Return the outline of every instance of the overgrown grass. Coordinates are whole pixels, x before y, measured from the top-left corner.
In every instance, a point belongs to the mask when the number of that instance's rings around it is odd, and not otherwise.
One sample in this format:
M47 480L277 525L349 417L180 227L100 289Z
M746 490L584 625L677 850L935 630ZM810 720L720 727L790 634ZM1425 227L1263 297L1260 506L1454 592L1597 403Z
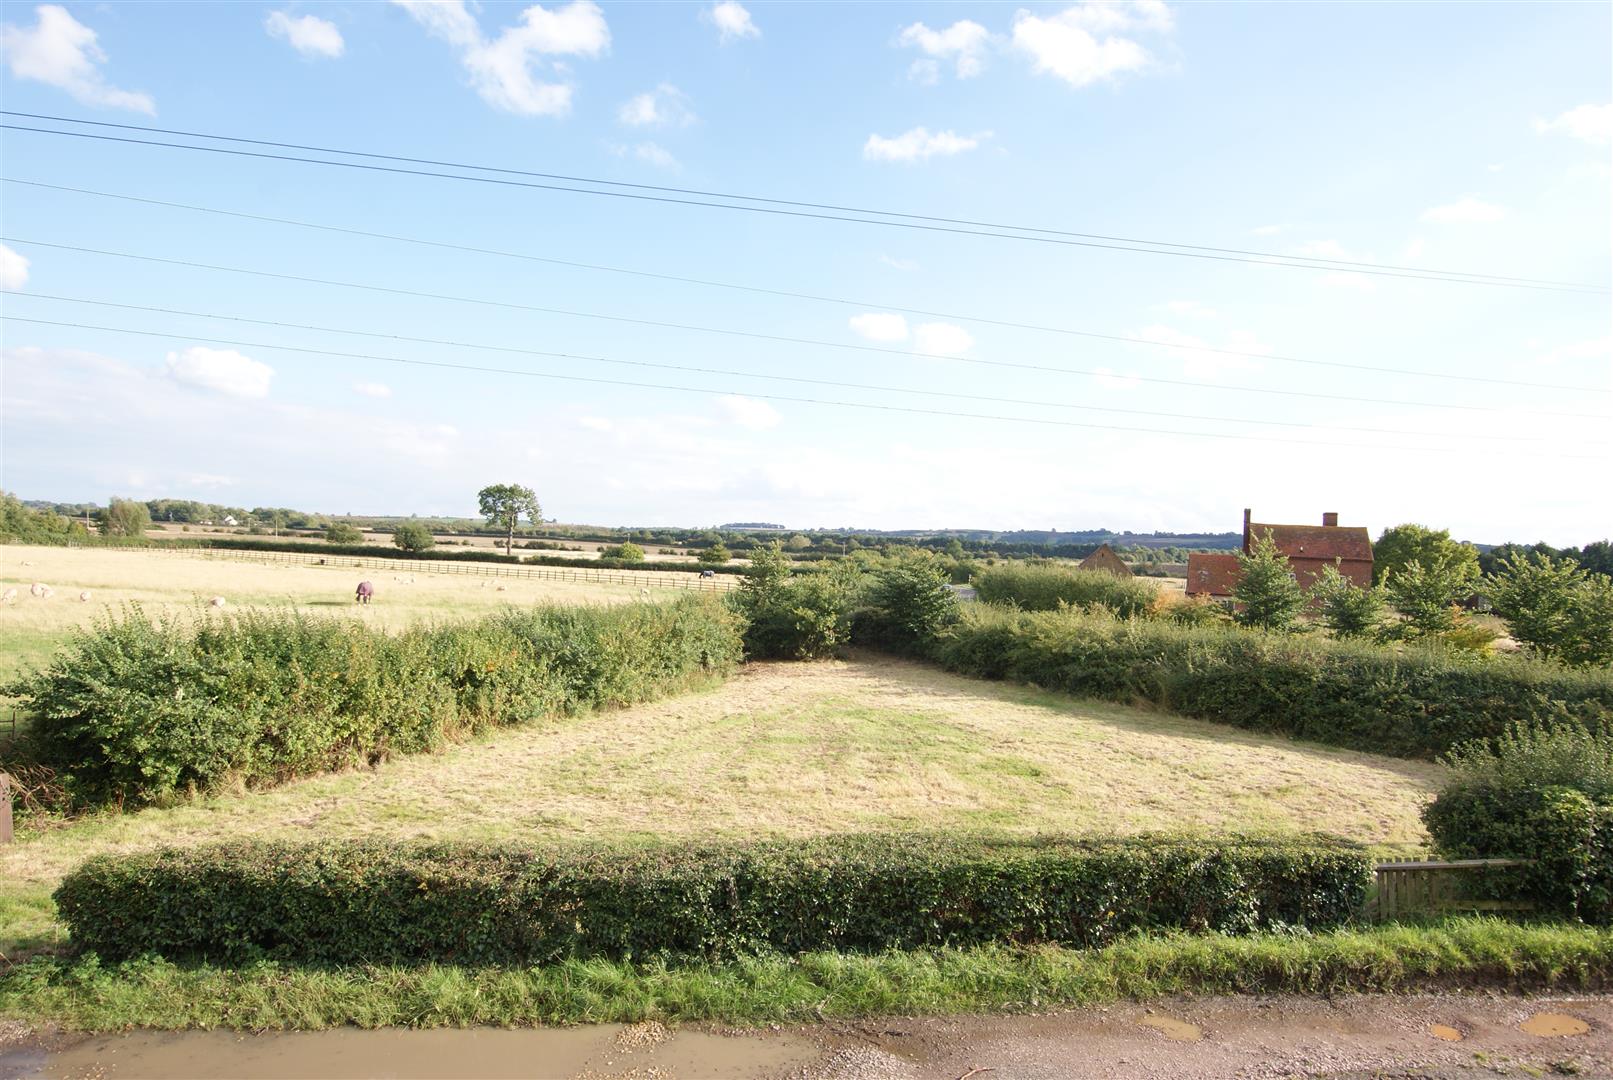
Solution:
M824 953L740 960L722 965L572 961L521 970L438 966L311 968L264 963L238 968L183 966L149 958L107 967L92 957L75 960L41 958L0 972L0 1017L81 1030L150 1028L321 1029L346 1025L424 1027L642 1021L713 1021L748 1024L876 1015L943 1015L987 1011L1021 1011L1177 994L1397 992L1465 986L1516 989L1601 989L1613 978L1613 931L1556 924L1519 925L1489 918L1462 917L1421 925L1393 925L1312 935L1173 935L1129 939L1099 950L994 947L855 955Z
M1158 597L1158 589L1146 580L1123 578L1102 570L1085 570L1047 561L1013 561L990 567L975 574L971 582L983 602L1010 605L1025 611L1053 611L1063 606L1103 610L1123 618L1142 616L1150 612Z

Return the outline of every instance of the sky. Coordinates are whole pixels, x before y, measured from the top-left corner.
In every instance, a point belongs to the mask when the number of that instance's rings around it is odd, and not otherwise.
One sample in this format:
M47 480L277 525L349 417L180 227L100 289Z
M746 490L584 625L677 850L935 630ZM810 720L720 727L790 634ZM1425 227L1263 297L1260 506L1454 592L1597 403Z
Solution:
M1446 527L1463 539L1579 544L1613 534L1613 433L1612 8L1606 4L864 3L396 3L7 3L0 13L0 291L0 486L25 498L169 497L333 512L474 515L476 490L499 481L533 486L549 519L607 525L705 525L744 520L807 527L1236 531L1247 505L1258 520ZM522 171L1013 226L1015 231L796 208L787 214L568 191L658 192L524 177ZM132 125L511 170L496 173L346 156L363 169L46 134L25 127L327 159L337 156L70 122ZM1328 267L1271 265L1271 257L1335 260Z

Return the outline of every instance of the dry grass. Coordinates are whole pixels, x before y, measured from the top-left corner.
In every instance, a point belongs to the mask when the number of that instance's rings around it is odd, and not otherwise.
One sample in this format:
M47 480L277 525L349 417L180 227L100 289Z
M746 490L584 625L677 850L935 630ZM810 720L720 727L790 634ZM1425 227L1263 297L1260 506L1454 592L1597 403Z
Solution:
M175 552L6 545L0 548L0 591L17 586L17 602L0 606L0 634L7 644L0 651L0 682L41 663L72 630L125 603L138 601L150 613L195 609L213 595L223 595L231 606L292 606L325 613L338 613L390 628L484 613L505 605L621 602L638 598L632 586L541 580L500 579L318 566L268 565ZM367 578L376 585L376 602L364 608L352 603L356 583ZM35 581L51 585L56 594L46 601L29 596L29 585ZM92 593L89 603L77 599L84 589ZM413 577L412 583L395 582L394 576Z
M46 895L67 869L89 854L234 838L393 837L634 840L671 836L785 836L872 829L990 829L1024 833L1211 829L1270 834L1324 829L1396 853L1408 853L1426 842L1417 814L1442 776L1440 766L1290 742L1135 708L1087 702L964 679L905 662L868 658L850 662L756 664L715 690L611 713L541 723L437 754L398 759L373 770L318 777L255 794L233 794L25 833L0 856L0 914L8 901L42 944L55 933Z

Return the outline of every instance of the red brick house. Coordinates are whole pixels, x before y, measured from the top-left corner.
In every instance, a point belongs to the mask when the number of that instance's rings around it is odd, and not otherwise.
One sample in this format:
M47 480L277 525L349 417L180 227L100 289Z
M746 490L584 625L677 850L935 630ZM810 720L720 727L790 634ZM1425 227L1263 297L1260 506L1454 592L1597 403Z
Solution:
M1277 547L1288 559L1299 584L1308 589L1326 566L1336 565L1342 574L1356 585L1370 588L1372 580L1373 552L1367 528L1339 526L1336 512L1323 513L1321 525L1291 525L1259 523L1251 521L1251 511L1247 508L1244 512L1243 551L1249 554L1255 540L1269 531ZM1222 553L1190 554L1186 592L1190 595L1229 597L1238 577L1237 555Z
M1078 569L1087 570L1101 570L1118 577L1128 578L1133 576L1133 572L1108 544L1105 543L1078 564Z

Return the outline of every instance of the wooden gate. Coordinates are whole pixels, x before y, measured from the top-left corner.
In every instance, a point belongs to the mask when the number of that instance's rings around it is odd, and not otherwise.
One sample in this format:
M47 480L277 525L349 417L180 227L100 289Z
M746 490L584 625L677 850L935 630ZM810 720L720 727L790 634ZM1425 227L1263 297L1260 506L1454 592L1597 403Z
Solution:
M1376 867L1376 914L1381 919L1422 914L1436 914L1452 910L1517 911L1533 910L1535 905L1527 901L1482 899L1469 896L1471 887L1485 870L1530 865L1533 860L1505 859L1477 859L1440 862L1402 862L1381 864Z

